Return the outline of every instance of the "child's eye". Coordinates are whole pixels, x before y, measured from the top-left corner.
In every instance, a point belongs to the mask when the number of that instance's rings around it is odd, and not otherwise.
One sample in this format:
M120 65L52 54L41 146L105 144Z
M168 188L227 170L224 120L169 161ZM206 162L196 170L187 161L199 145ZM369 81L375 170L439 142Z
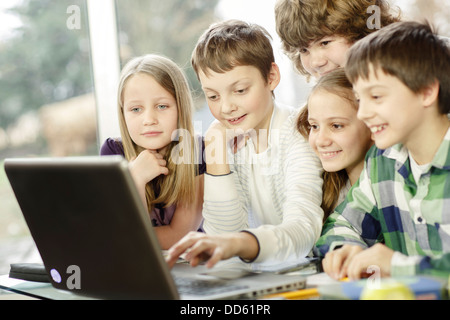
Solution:
M309 124L308 126L310 130L310 131L314 131L318 129L319 128L318 125L314 124Z
M327 46L330 42L331 44L331 40L323 40L325 41L321 41L320 45L321 43L321 46Z
M141 107L135 106L136 107L131 107L130 110L131 112L136 113L141 111L142 109Z
M246 88L242 89L239 89L235 91L236 93L241 94L245 93L247 90Z
M157 109L162 110L164 110L168 108L168 106L166 105L159 105L158 104Z
M336 123L335 123L333 124L332 125L333 129L341 129L345 126L344 125Z
M372 100L380 100L381 98L381 96L379 95L373 95L371 96Z
M211 96L207 96L208 100L215 101L219 98L218 97L217 95L209 95Z
M308 53L308 49L306 48L300 48L299 51L300 54L304 54Z

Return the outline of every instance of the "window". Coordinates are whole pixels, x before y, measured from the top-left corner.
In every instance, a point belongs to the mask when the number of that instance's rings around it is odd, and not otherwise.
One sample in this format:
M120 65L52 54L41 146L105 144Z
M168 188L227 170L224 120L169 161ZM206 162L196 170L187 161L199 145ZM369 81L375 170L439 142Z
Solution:
M29 233L7 179L3 167L3 160L8 157L89 155L97 153L97 128L95 99L91 74L89 30L87 22L87 8L85 0L42 1L38 0L16 0L14 1L2 1L0 5L0 51L0 199L3 208L0 217L0 260L6 257L14 260L0 262L0 274L8 273L10 262L20 262L29 251L30 238Z
M450 2L446 0L398 0L391 0L390 2L400 8L404 20L411 20L422 21L426 19L434 25L437 29L439 34L446 37L450 37Z

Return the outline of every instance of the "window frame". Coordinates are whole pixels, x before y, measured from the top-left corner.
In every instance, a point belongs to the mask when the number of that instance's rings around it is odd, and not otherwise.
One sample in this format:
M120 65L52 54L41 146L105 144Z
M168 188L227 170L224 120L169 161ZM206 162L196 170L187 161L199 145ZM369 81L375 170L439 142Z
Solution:
M94 90L96 99L97 113L97 138L99 148L108 137L120 137L117 109L117 87L119 82L120 72L119 39L118 41L117 14L115 0L87 0L90 41ZM97 18L102 16L102 20Z

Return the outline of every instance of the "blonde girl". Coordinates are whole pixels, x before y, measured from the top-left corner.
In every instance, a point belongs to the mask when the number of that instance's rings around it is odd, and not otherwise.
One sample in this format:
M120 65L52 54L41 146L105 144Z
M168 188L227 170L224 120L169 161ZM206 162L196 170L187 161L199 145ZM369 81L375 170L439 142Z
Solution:
M141 197L148 210L162 248L167 249L188 232L199 228L202 220L203 180L204 165L200 165L197 157L202 144L200 139L195 138L192 121L193 104L188 83L181 69L171 60L162 56L150 54L132 59L126 64L121 73L118 91L118 110L121 139L108 138L101 149L101 155L121 154L128 160L131 173ZM180 161L177 157L181 150L184 161Z

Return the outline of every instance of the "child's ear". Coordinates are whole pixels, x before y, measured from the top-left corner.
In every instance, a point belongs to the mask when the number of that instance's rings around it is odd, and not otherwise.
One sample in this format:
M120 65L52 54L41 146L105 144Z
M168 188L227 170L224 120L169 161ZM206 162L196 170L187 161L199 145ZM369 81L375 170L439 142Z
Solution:
M281 78L280 71L278 65L274 62L272 62L271 70L270 70L268 78L268 84L270 88L271 91L273 91L278 85L280 81L280 76Z
M421 91L421 93L423 101L423 105L426 107L432 106L436 101L437 104L439 92L439 87L440 85L438 80L435 80L434 82L428 85L424 88Z

